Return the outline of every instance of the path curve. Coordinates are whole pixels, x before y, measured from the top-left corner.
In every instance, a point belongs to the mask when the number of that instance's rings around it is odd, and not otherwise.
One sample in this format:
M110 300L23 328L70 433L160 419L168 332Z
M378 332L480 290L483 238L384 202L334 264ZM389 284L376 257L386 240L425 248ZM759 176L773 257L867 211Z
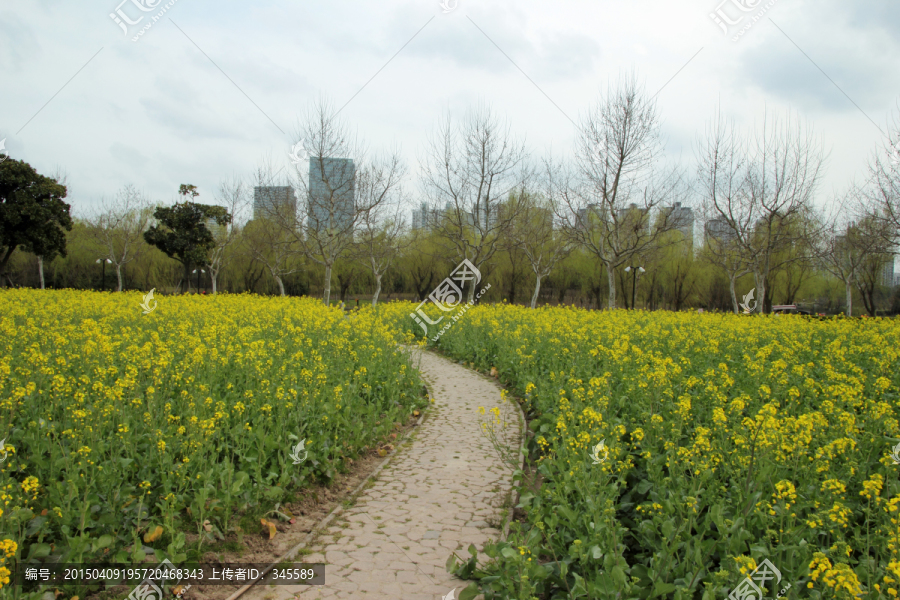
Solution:
M396 452L349 509L345 510L308 548L311 554L295 559L307 563L326 562L325 586L255 586L240 599L264 600L353 598L371 600L439 600L456 587L456 596L469 584L446 573L445 563L452 552L467 559L467 546L475 544L481 561L485 558L481 551L485 543L501 536L497 527L500 517L499 503L511 492L511 468L504 466L481 429L482 417L477 409L500 407L503 418L511 425L503 433L507 447L519 448L520 414L514 403L501 403L500 388L491 380L435 354L415 349L412 357L435 400L418 430Z

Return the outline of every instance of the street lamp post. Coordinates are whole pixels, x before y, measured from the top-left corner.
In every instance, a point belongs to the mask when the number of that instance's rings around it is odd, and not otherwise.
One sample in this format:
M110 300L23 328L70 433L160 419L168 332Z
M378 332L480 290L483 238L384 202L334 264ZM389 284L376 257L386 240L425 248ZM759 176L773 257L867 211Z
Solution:
M192 272L197 274L197 292L199 295L200 291L200 281L201 273L205 273L205 270L201 269L196 269Z
M636 277L638 272L642 273L646 272L644 268L639 266L635 267L629 266L624 269L626 273L627 272L631 272L633 276L632 299L631 307L633 311L635 307L635 299L636 281Z
M113 262L109 259L98 258L95 263L102 264L102 274L101 287L101 291L105 291L105 266L108 262L110 264Z

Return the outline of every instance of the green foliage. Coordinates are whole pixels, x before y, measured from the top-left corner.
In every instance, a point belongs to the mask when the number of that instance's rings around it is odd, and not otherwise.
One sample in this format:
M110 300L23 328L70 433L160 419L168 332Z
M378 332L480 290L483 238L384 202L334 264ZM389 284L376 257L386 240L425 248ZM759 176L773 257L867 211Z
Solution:
M0 163L0 281L5 280L11 284L6 271L6 265L17 247L50 260L57 255L66 256L66 232L72 228L70 205L61 200L67 196L67 188L53 179L39 174L25 161L7 160Z
M182 263L184 267L184 279L187 280L192 266L202 267L207 265L209 254L215 244L214 236L206 226L206 221L212 217L219 226L231 223L232 217L223 207L198 204L186 200L171 207L159 207L154 212L154 216L160 223L149 228L144 234L146 242L158 248L168 256ZM198 195L195 186L182 185L179 193L186 197L190 195L192 199Z

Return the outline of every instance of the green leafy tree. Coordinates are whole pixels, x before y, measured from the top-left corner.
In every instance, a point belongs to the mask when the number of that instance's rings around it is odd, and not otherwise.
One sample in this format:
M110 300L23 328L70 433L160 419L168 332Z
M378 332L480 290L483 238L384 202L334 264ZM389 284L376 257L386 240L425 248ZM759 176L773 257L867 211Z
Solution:
M160 224L152 226L143 234L147 243L157 247L168 256L182 263L183 267L183 276L178 286L179 290L182 282L186 283L185 290L189 291L191 267L201 268L208 265L209 253L215 245L215 238L206 226L207 220L214 219L217 224L223 226L231 223L232 217L224 207L204 205L188 201L188 196L192 199L199 195L195 186L181 184L179 194L185 197L185 201L170 207L160 207L155 210L154 215Z
M39 174L27 163L10 159L0 163L0 282L5 282L12 286L12 281L7 272L7 264L17 247L49 259L57 255L66 256L66 231L72 230L72 219L70 215L70 205L61 200L67 196L67 188L54 179Z
M406 238L403 246L404 250L402 262L410 288L415 295L416 302L424 301L428 295L441 280L440 273L448 272L453 267L443 264L439 241L436 233L429 228L423 228L419 230L414 230L412 235Z

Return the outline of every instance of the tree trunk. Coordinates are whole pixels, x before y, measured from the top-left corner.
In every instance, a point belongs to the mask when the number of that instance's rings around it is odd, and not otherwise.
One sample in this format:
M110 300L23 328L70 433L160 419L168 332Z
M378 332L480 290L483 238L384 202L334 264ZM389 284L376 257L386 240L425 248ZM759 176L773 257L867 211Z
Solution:
M39 275L40 283L40 289L43 290L45 289L45 284L43 264L43 258L40 256L38 256Z
M116 271L118 283L117 292L123 292L123 285L122 264L116 264Z
M848 278L846 284L846 306L847 316L852 316L852 279Z
M279 287L280 292L280 296L284 297L286 294L285 295L285 290L283 282L280 276L274 275L273 276Z
M260 267L259 271L254 272L251 262L251 267L244 271L243 280L244 278L244 290L250 292L255 292L257 284L264 274L264 267Z
M6 254L0 262L0 284L7 284L10 288L14 287L12 281L7 271L7 266L10 258L16 247L15 245L11 245L8 249Z
M609 289L608 308L612 310L616 308L616 287L615 274L612 267L608 262L605 265L607 269Z
M347 293L352 283L355 278L354 274L351 272L346 281L342 280L339 275L340 297L340 301L342 304L345 303Z
M516 290L516 275L515 270L512 270L508 295L508 300L510 304L515 304Z
M631 295L631 286L628 285L630 277L623 271L617 272L617 281L618 287L617 291L622 294L624 308L627 310L631 308L629 302Z
M376 286L372 301L372 306L375 307L377 303L382 287L382 276L382 274L375 275L376 282Z
M536 282L534 292L531 301L531 307L533 310L536 306L536 304L540 290L541 284L541 276L537 274L536 278Z
M190 288L190 265L185 262L184 269L183 280L186 284L184 293L189 294Z
M217 292L217 279L218 271L213 271L211 268L210 273L211 281L212 293L214 296Z
M329 307L330 301L331 284L332 270L332 266L327 264L325 270L324 293L324 304Z
M422 281L420 282L414 278L414 285L416 292L416 300L420 302L424 300L426 296L427 291L431 285L434 275L433 273L430 273L427 280L422 279Z
M766 313L766 306L765 302L767 289L766 288L766 277L761 274L755 274L754 275L757 286L759 293L759 297L758 304L761 304L759 311L761 315Z
M737 276L734 274L730 274L730 292L733 308L734 313L738 315L739 309L739 305L737 300L735 288L736 286L736 280Z
M858 279L857 282L857 289L860 293L866 312L868 312L870 316L875 317L876 315L876 308L874 295L876 279L871 279L864 277L862 285ZM874 273L872 277L877 277Z

